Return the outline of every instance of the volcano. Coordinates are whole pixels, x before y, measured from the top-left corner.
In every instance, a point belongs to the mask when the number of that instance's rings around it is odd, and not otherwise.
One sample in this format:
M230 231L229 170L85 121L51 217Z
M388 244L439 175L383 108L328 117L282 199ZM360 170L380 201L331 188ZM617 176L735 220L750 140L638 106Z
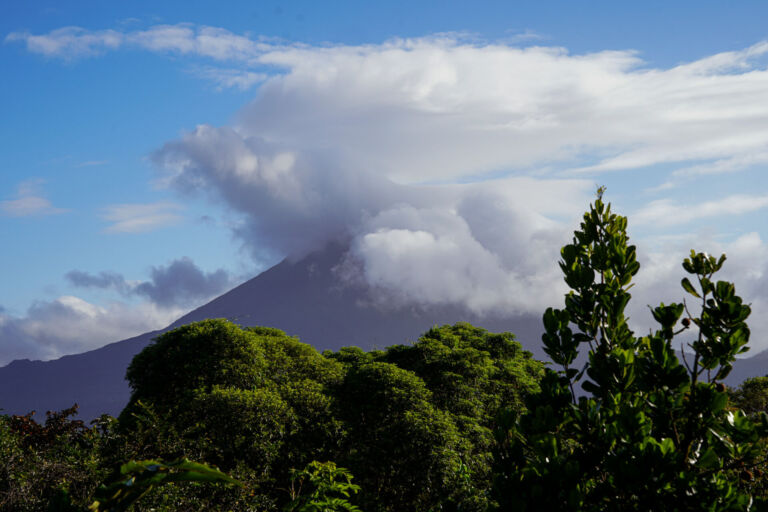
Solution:
M0 369L0 407L3 414L25 414L30 411L60 410L79 403L81 419L93 419L104 413L117 415L128 401L130 390L124 378L126 369L134 356L163 332L191 322L212 318L225 318L244 326L260 325L279 328L320 350L333 350L352 345L368 350L412 341L432 326L465 321L495 332L508 331L514 333L526 349L531 350L537 358L546 358L541 349L541 321L539 316L480 316L457 306L383 306L375 300L369 288L344 282L335 271L346 253L346 247L334 245L296 261L285 260L250 280L180 318L164 329L147 333L110 344L98 349L49 361L17 360Z
M124 378L127 367L134 356L163 332L191 322L212 318L225 318L244 326L260 325L279 328L322 351L354 345L369 350L412 341L433 326L466 321L494 332L512 332L526 349L539 359L548 360L542 349L541 336L543 329L539 315L480 316L458 306L382 306L376 301L372 289L343 282L335 270L343 260L347 248L335 245L296 261L285 260L250 280L183 316L164 329L116 342L95 350L50 361L17 360L0 369L0 408L4 414L25 414L30 411L60 410L79 403L81 419L93 419L104 413L117 416L129 399L130 390ZM749 358L738 360L725 382L730 385L737 385L746 378L768 374L768 350Z

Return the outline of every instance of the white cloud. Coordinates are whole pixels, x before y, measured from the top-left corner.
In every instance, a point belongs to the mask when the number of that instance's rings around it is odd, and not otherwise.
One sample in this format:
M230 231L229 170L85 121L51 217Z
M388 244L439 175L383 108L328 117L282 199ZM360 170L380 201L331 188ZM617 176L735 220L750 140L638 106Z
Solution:
M372 286L385 302L406 301L462 304L479 313L507 311L533 311L550 304L563 292L556 263L562 241L567 239L567 230L553 219L572 219L581 211L594 189L591 182L584 180L561 180L520 177L461 185L399 185L378 174L344 166L339 160L321 152L291 151L254 137L245 138L233 129L202 126L180 140L169 143L154 156L157 163L169 171L169 184L181 190L208 192L245 217L236 233L257 257L267 250L297 258L334 240L349 243L352 249L342 274Z
M374 289L373 296L377 302L401 304L461 304L476 313L539 313L546 307L557 303L565 290L556 267L560 241L565 234L562 228L534 213L513 207L494 194L484 192L461 197L458 210L442 207L420 210L410 206L403 206L384 211L370 220L353 241L349 263L358 267L350 270Z
M371 46L309 46L238 34L216 27L179 23L129 31L88 31L71 26L41 35L11 33L6 40L27 42L28 50L50 56L88 55L100 50L123 46L239 64L239 68L201 68L220 87L248 88L263 81L266 70L271 70L252 106L242 116L241 135L265 134L289 146L311 144L316 148L341 152L348 164L363 167L403 183L439 180L470 179L487 173L546 168L590 174L672 163L709 172L732 172L767 160L763 155L768 141L768 72L764 65L768 42L761 42L740 51L725 52L667 69L646 67L633 50L572 54L560 47L519 47L509 42L488 43L450 34L412 39L398 39Z
M265 53L259 61L288 69L284 75L274 76L263 85L258 98L241 117L243 135L267 133L278 140L340 150L353 164L380 172L400 182L470 179L488 172L551 168L590 174L678 162L701 162L729 159L734 170L748 166L755 151L764 152L768 139L768 128L762 120L768 116L768 99L768 72L748 60L761 56L764 45L668 70L643 68L633 51L609 51L572 56L563 49L538 47L522 48L500 45L468 45L460 41L428 38L366 47L288 48ZM589 165L573 165L582 160L595 162Z
M193 73L209 80L216 84L218 90L222 90L228 88L235 88L243 91L247 90L264 81L268 78L268 74L244 70L228 68L205 67L205 68L195 70Z
M71 26L56 29L45 35L34 35L27 32L14 32L6 36L5 42L20 41L25 42L28 50L34 53L38 53L48 57L57 57L67 60L100 54L110 49L116 49L122 45L125 36L120 32L113 30L91 31L78 27Z
M137 233L150 231L179 222L183 218L176 212L182 209L180 205L170 202L119 204L106 207L102 218L112 223L104 232L111 233Z
M3 348L0 358L0 367L13 360L24 358L45 360L98 348L108 343L164 327L184 312L178 309L159 309L148 303L133 306L125 303L114 302L104 306L97 306L74 296L62 296L55 300L37 302L31 306L24 317L15 317L0 311L0 338Z
M639 224L651 224L662 227L689 223L699 220L712 217L719 217L727 215L738 215L755 211L768 207L768 195L759 196L745 195L732 195L721 199L690 205L682 204L678 201L666 199L652 201L643 208L632 215L633 222Z
M42 180L30 180L19 185L16 199L0 201L0 212L7 216L16 217L41 216L65 213L68 210L54 207L49 200L41 195L39 190L43 182Z
M667 303L686 301L692 313L697 314L700 307L698 300L685 293L680 285L682 277L689 276L682 267L683 258L689 257L691 248L714 255L727 254L727 259L722 270L714 279L732 281L735 285L736 291L753 310L748 322L752 332L750 355L768 349L768 339L764 336L768 331L768 296L765 291L768 285L768 247L757 232L748 232L727 243L713 238L695 234L658 240L656 246L651 248L649 243L641 243L638 247L641 269L635 280L636 285L631 292L633 296L629 310L632 325L640 334L657 327L647 306L655 307L661 302ZM693 334L689 334L686 342L691 342Z

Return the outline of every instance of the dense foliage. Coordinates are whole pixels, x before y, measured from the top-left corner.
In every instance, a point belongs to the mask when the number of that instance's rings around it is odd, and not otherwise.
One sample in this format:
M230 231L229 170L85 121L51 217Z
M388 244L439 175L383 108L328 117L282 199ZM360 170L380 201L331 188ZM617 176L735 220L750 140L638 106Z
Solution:
M66 429L53 422L44 437L31 431L41 427L29 418L6 418L7 432L0 439L30 453L18 457L29 466L13 474L34 478L33 468L43 465L31 455L45 455L33 439L46 438L72 448L71 435L88 436L94 441L80 452L79 463L67 466L72 473L86 460L91 463L86 487L74 494L76 477L39 478L36 483L49 494L40 497L40 504L62 490L79 506L87 505L99 481L124 481L125 461L190 459L213 465L245 485L241 486L207 486L194 482L148 490L138 505L139 509L170 510L230 509L235 510L308 510L325 500L368 511L405 509L486 510L490 504L492 455L497 412L503 408L521 409L526 394L536 391L543 368L509 333L493 334L465 323L433 328L412 344L369 353L353 347L323 354L278 330L258 327L242 328L224 320L208 320L178 328L163 335L136 357L126 373L134 394L118 420L102 419L98 432L70 419ZM331 493L323 478L332 473L343 480L331 481ZM9 428L23 420L31 432ZM3 510L24 510L23 506L9 503ZM303 495L295 487L305 480ZM307 496L307 486L316 486Z
M534 360L509 333L494 334L465 323L432 328L413 343L369 352L353 347L322 353L279 330L261 327L242 328L225 320L206 320L164 333L135 357L126 374L134 394L118 419L103 417L90 426L72 418L76 408L49 414L41 424L32 416L0 416L0 510L126 510L190 511L205 510L308 511L675 510L768 510L768 415L768 376L749 379L733 391L721 384L737 355L747 350L749 308L736 294L733 284L713 279L726 260L693 251L682 265L688 275L680 283L690 299L650 309L659 329L644 336L635 336L624 313L639 264L626 232L627 219L611 212L599 193L571 242L562 249L560 266L570 289L563 309L548 309L544 315L543 345L555 368ZM681 360L676 349L687 350Z
M66 510L71 500L86 504L98 485L107 475L107 470L99 464L98 451L106 438L104 421L99 421L90 429L81 421L70 419L77 409L76 405L71 408L60 412L47 412L45 422L41 424L33 420L34 412L23 416L0 416L0 510L27 511L41 511L50 507L55 510Z
M508 427L500 453L496 492L503 509L525 510L748 510L755 501L754 474L749 470L765 462L764 438L768 433L767 415L750 416L728 406L728 395L720 380L730 372L735 356L745 351L750 332L745 322L751 309L742 303L731 283L712 280L726 259L692 251L682 268L694 279L683 278L682 287L698 304L698 311L686 303L662 304L651 311L660 328L655 332L638 338L628 327L624 311L630 297L631 280L638 270L634 246L627 245L626 218L612 213L599 197L585 217L571 244L563 247L561 266L571 291L566 296L564 310L548 309L544 316L546 351L561 370L548 370L538 394L530 397L529 410ZM679 361L672 344L681 336L692 352ZM581 369L573 367L581 347L588 347L588 363Z
M747 378L736 390L729 390L731 403L737 408L742 410L747 414L755 415L761 412L768 412L768 376Z

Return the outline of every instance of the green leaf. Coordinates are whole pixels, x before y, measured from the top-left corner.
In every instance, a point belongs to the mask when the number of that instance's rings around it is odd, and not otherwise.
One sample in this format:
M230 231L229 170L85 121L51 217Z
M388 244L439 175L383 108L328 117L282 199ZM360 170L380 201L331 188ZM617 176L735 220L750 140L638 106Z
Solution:
M728 394L724 392L720 393L716 393L712 400L711 405L711 409L712 413L716 413L724 409L728 402Z
M700 294L698 293L690 281L687 277L686 277L682 279L681 283L683 288L689 293L694 296L698 298L701 298Z
M704 469L714 469L720 466L720 460L717 454L713 448L709 447L699 458L697 462L698 466Z

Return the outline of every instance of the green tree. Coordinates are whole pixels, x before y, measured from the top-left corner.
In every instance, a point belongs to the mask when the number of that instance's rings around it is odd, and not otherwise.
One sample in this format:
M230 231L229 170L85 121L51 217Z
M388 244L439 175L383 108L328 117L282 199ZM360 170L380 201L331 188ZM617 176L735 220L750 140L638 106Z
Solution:
M768 411L768 376L748 378L735 389L728 389L731 406L742 410L747 414L759 421L759 417ZM745 467L746 475L751 483L750 488L756 500L764 506L768 501L768 459L752 467ZM768 454L768 439L762 439L763 446L762 451Z
M543 364L533 359L531 353L524 350L512 333L490 333L484 329L465 322L433 328L425 333L412 345L397 345L390 347L376 359L394 364L403 369L411 371L421 378L432 393L432 403L439 408L451 412L454 416L477 420L485 420L488 425L501 407L523 408L523 398L538 389L538 380L543 372Z
M684 303L662 304L651 311L660 328L647 336L634 336L624 313L633 277L639 269L635 247L628 244L626 218L612 213L600 190L570 244L562 248L560 266L571 291L565 296L565 309L548 309L544 315L544 348L561 371L548 370L541 384L541 393L531 396L525 415L508 415L506 428L500 429L495 490L502 510L746 510L752 502L751 474L747 469L761 463L765 457L760 440L768 431L766 415L752 420L739 410L728 410L726 389L719 381L727 375L736 355L747 350L749 331L745 321L751 309L736 295L732 283L712 280L726 260L693 251L682 267L693 279L683 278L682 287L701 307L697 315ZM688 347L693 351L681 364L672 345L680 335L692 337ZM588 347L588 362L580 369L575 364L580 348ZM586 394L578 392L578 383Z
M280 463L279 459L283 454L285 441L292 422L292 413L289 406L276 391L265 388L246 390L231 388L214 387L209 393L201 392L189 403L188 415L197 423L190 433L190 438L207 445L206 459L227 471L235 468L239 460L251 467L262 469L265 473L276 464Z
M443 510L481 511L489 507L492 453L497 414L501 408L521 409L526 395L538 389L537 383L543 371L543 364L526 352L511 333L490 333L484 329L462 322L432 328L411 345L393 345L384 350L366 352L356 347L347 347L335 352L325 352L325 356L343 363L347 368L347 380L360 378L359 372L369 372L373 363L387 363L407 372L403 374L390 369L393 375L412 375L406 378L412 383L411 396L430 406L433 414L438 414L447 420L446 427L453 433L438 439L453 440L447 450L441 453L437 444L432 453L423 452L416 439L404 438L401 433L381 428L376 433L376 443L389 443L405 453L417 454L423 464L437 464L443 476L425 484L422 479L409 483L413 477L423 478L405 468L399 478L392 478L393 494L418 482L426 488L423 508L438 507ZM372 408L383 425L389 424L389 417L398 412L391 409L390 398L377 395L396 381L378 376L370 389L353 397L345 393L340 394L338 400L343 410L352 411L353 416L345 415L347 428L351 435L357 432L357 413L364 414L367 419L373 414L366 407ZM376 473L403 464L386 453L371 456L371 460L381 460L381 464L372 466L363 460L348 460L343 453L338 460L350 466L358 477L363 488L362 499L383 503L384 498L376 494L379 479L384 478ZM366 442L364 437L348 439L347 446L357 453ZM404 407L414 407L413 403L405 403ZM390 503L387 507L398 508Z
M338 362L325 358L313 348L276 329L257 327L245 329L222 319L194 323L165 333L135 357L128 370L128 380L134 390L130 402L119 418L126 437L141 441L121 454L122 459L187 457L216 465L255 490L253 505L268 509L287 497L284 488L292 468L300 467L317 458L331 458L328 453L338 448L343 433L340 422L334 415L328 387L339 383L343 376L343 366ZM242 501L242 491L224 489L222 499ZM159 442L152 443L153 433Z
M460 461L457 454L461 449L462 441L449 414L434 407L430 402L431 394L421 379L414 374L389 363L373 362L350 368L338 394L339 413L345 423L347 431L346 445L340 456L340 461L350 468L361 485L360 501L362 508L369 511L386 510L428 510L438 506L442 498L450 495L450 479Z
M303 468L312 460L333 460L350 468L363 488L358 499L367 511L409 508L478 511L487 509L491 478L493 434L497 412L502 408L521 409L525 396L535 390L543 368L509 333L494 334L465 323L433 328L412 345L395 345L384 351L365 352L355 346L323 354L278 330L258 327L244 329L224 320L209 320L180 327L161 336L134 359L127 374L134 393L120 420L125 444L108 455L113 467L123 460L188 458L215 465L249 486L262 509L279 508L288 498L284 488L293 468ZM232 508L249 502L238 489L199 490L191 484L148 494L146 506L163 508L173 502L214 503Z
M208 320L183 326L163 334L134 357L125 375L133 391L129 404L123 414L127 416L132 412L136 401L148 402L160 408L169 410L182 407L200 391L208 392L215 386L234 387L242 390L265 385L266 362L255 335L225 320ZM279 331L262 333L265 337L285 335Z
M734 390L730 390L730 398L733 405L748 414L756 414L762 412L768 412L768 376L749 378L740 384L738 388Z
M544 364L533 359L531 353L524 350L511 333L490 333L484 329L464 323L431 328L412 345L399 345L387 348L378 358L410 371L422 379L431 394L430 402L438 409L448 412L462 440L461 449L457 454L462 461L456 469L457 480L452 481L453 492L442 497L444 510L456 505L462 510L486 510L489 505L488 497L492 479L492 453L494 442L493 432L499 411L505 408L521 412L525 396L538 390L538 382L543 372Z
M86 506L94 490L107 474L107 470L99 465L100 459L99 454L105 427L105 419L89 429L82 421L71 418L77 411L77 405L58 412L47 412L45 423L37 423L33 418L34 412L21 416L0 416L0 510L6 511L73 510Z

